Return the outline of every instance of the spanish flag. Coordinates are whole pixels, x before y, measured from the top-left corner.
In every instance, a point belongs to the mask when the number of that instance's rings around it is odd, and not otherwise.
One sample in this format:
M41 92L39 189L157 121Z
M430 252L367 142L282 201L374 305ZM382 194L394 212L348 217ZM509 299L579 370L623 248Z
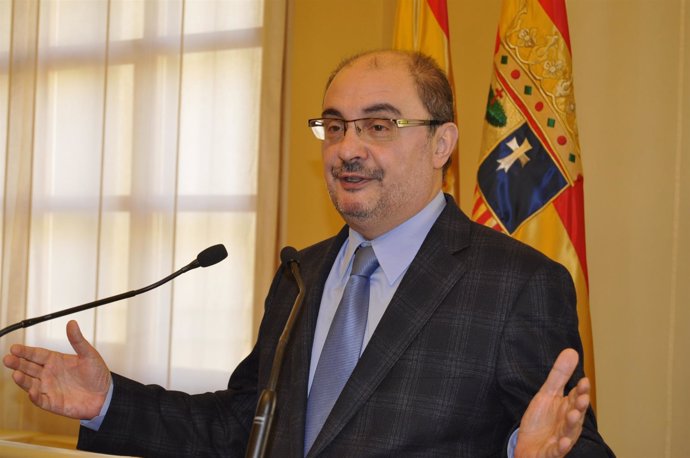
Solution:
M592 384L591 405L595 406L593 348L589 307L587 264L586 260L582 162L578 137L571 59L571 46L564 0L503 0L495 47L492 80L488 97L472 219L506 233L534 247L565 266L572 276L576 288L580 331L583 342L585 371Z
M446 0L397 0L397 6L393 45L394 49L415 51L419 51L435 59L439 66L444 69L454 91L450 51L449 25ZM451 165L446 174L444 182L444 191L452 195L459 202L459 191L458 154L456 149L452 154Z

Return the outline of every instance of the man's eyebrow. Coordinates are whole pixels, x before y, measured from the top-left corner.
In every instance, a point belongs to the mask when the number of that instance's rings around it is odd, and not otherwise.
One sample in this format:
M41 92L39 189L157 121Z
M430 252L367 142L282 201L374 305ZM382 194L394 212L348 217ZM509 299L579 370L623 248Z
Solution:
M336 109L330 108L329 108L322 111L322 116L325 117L333 117L342 118L342 113Z
M364 108L363 112L367 114L371 114L384 112L391 113L397 116L401 116L403 114L396 107L388 103L380 103Z
M370 115L373 114L380 114L384 113L389 114L396 116L400 116L403 114L396 107L388 103L379 103L367 107L362 110L364 114ZM335 117L343 119L342 113L338 110L334 108L328 108L322 111L322 117Z

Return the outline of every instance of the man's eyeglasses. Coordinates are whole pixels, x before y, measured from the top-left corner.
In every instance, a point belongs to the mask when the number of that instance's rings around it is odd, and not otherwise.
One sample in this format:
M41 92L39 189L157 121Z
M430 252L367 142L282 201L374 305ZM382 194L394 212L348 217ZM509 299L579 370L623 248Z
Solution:
M355 131L359 137L366 141L377 142L384 142L394 140L398 135L398 129L407 127L428 126L434 126L443 124L447 121L432 120L395 119L375 118L363 118L351 120L346 120L338 118L318 118L308 120L308 124L316 138L323 141L334 142L340 141L344 137L348 127L349 123L353 123L355 127Z

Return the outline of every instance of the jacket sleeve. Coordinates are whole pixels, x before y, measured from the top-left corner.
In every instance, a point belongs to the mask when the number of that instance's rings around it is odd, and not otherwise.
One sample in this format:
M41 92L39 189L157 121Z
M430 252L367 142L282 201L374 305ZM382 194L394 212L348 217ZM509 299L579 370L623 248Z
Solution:
M248 386L246 390L226 390L196 395L167 390L155 385L144 385L113 373L114 386L113 401L98 432L81 427L79 437L78 448L101 453L147 456L185 457L194 456L243 456L255 405L256 397L255 390ZM243 364L252 362L245 360Z
M544 382L558 354L565 348L574 348L580 356L580 360L573 376L566 386L566 394L584 375L582 360L583 356L582 346L579 335L575 293L571 277L565 268L555 263L547 263L536 269L525 282L510 310L503 333L498 377L504 404L508 410L514 412L518 423L532 398ZM590 407L587 413L580 437L568 457L607 457L614 456L598 432L594 415Z

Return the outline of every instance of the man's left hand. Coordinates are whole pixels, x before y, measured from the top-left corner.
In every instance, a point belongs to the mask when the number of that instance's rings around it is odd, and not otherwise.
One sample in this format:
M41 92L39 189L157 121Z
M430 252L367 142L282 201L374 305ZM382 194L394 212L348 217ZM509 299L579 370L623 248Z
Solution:
M580 379L577 385L569 392L567 396L563 396L565 385L571 377L578 363L578 353L572 349L564 349L556 360L545 382L530 403L522 418L518 433L518 437L514 457L519 458L528 458L539 457L550 458L561 457L570 451L580 435L585 416L590 400L590 384L587 378Z

